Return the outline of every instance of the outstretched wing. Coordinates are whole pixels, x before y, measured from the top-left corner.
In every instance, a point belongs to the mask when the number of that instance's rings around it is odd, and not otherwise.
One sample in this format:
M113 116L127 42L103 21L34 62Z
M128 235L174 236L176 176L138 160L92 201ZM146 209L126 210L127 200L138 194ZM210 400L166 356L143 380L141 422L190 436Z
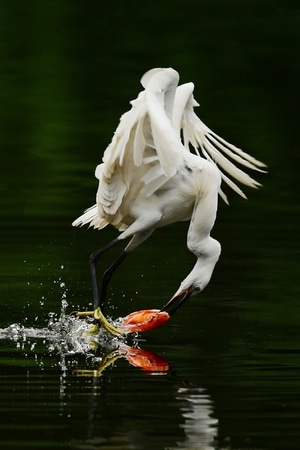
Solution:
M194 112L194 107L199 106L193 96L193 83L188 84L177 87L174 109L174 115L173 122L180 121L180 125L173 125L182 129L183 141L186 148L193 147L196 154L209 160L217 164L223 180L237 193L242 197L246 198L245 194L233 180L233 179L243 184L254 188L260 186L258 182L252 178L243 170L238 167L235 163L241 166L257 171L264 172L261 168L266 167L265 164L259 161L239 148L229 143L206 126ZM176 114L176 110L183 110L180 119ZM227 202L227 196L220 190L221 197ZM180 108L176 108L176 103L181 104Z
M150 197L171 178L175 175L184 162L185 152L190 152L191 146L199 157L203 157L217 165L224 181L236 192L244 198L245 194L234 181L253 187L260 185L236 165L260 171L264 164L223 139L207 127L194 112L194 107L198 105L193 96L194 83L188 83L178 87L179 75L174 69L151 69L140 79L144 89L132 103L132 108L122 116L111 142L104 153L103 162L96 169L96 177L100 180L97 195L97 204L90 208L72 224L76 226L89 223L96 228L102 228L110 223L120 230L125 229L128 225L125 219L129 212L129 206L140 192L146 197ZM227 196L220 190L220 194L227 203Z
M126 204L137 195L140 190L144 189L145 196L149 197L175 174L183 160L184 147L172 126L171 119L175 94L179 78L178 73L169 67L168 69L154 69L146 73L141 81L145 89L131 102L132 108L122 116L111 142L105 151L103 157L103 162L96 169L96 176L99 180L99 186L97 194L97 205L89 209L72 224L76 226L88 223L97 228L102 228L109 222L121 230L126 227L123 220L126 215Z

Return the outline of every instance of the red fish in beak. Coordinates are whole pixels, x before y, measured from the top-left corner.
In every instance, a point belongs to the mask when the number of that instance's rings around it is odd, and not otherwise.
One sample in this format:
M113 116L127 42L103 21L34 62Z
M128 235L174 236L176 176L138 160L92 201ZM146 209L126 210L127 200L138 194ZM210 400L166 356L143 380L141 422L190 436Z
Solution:
M125 334L129 333L150 331L163 325L170 319L170 315L166 311L162 311L157 309L148 309L134 312L125 317L120 328Z

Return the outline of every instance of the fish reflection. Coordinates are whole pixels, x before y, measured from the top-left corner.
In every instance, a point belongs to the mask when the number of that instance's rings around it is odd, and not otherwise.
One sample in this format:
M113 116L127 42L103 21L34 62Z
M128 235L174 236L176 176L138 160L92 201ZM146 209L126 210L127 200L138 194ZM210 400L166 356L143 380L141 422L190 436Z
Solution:
M78 369L74 372L80 376L101 376L104 370L115 363L119 358L125 358L132 366L137 367L151 374L167 374L169 367L168 362L161 356L151 351L147 351L137 347L131 347L124 343L120 343L117 347L102 356L99 365L96 369L90 370L89 369L85 370Z

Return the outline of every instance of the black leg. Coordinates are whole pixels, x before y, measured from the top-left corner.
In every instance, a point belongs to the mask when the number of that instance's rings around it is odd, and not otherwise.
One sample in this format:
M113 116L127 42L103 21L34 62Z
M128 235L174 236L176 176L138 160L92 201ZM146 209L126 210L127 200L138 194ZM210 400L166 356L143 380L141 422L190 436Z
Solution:
M101 309L103 309L105 301L108 285L112 275L117 268L122 262L128 254L128 253L125 249L120 255L103 274L101 291L99 297L99 291L98 286L96 268L97 270L97 263L100 256L108 250L119 242L118 237L97 251L90 255L90 267L92 279L93 301L94 309L100 306Z
M119 256L105 272L104 272L102 280L102 285L100 295L100 307L103 311L105 302L108 285L112 275L117 268L122 262L129 253L124 250Z
M150 229L133 235L129 243L124 250L120 255L113 263L104 273L102 281L102 285L100 293L100 297L98 288L96 268L99 257L108 250L122 240L120 237L123 233L117 238L113 240L97 251L90 255L90 267L92 279L93 298L94 308L95 309L99 307L102 309L104 305L107 291L108 284L110 280L112 275L117 268L122 262L129 253L133 251L136 247L146 240L152 233L154 229Z
M91 273L92 281L93 300L94 308L95 310L99 305L99 293L97 279L97 275L96 270L97 262L100 256L108 250L119 242L119 241L118 237L103 247L101 248L97 251L90 255L90 259L89 261Z

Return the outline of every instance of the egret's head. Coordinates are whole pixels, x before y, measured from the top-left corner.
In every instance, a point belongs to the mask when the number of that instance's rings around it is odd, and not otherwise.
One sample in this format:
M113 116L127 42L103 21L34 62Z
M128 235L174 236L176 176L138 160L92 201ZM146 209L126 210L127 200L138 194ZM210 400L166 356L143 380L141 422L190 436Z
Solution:
M162 309L162 311L166 311L171 315L180 307L191 297L203 291L206 286L209 282L213 272L214 267L216 263L220 252L220 247L218 243L218 250L215 254L203 255L199 257L194 267L185 279L181 283L179 288L172 297Z
M173 296L162 309L162 311L168 312L170 316L171 315L191 297L201 292L201 288L199 284L191 284L188 286L183 286L183 282L179 288Z

